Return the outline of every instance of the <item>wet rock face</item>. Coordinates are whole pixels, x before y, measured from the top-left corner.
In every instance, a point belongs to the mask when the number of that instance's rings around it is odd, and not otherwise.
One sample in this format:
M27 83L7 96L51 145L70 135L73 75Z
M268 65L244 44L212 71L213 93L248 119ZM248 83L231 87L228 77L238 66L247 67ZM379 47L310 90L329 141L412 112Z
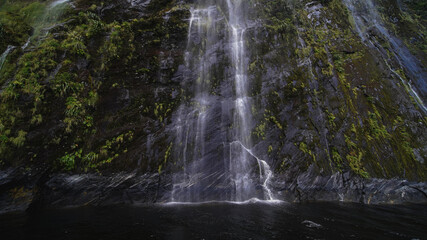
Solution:
M0 213L20 211L25 211L30 205L34 199L34 197L37 187L37 180L40 176L33 176L31 173L27 172L23 169L9 169L0 172Z
M79 171L89 168L93 170L99 163L108 161L110 170L141 168L150 171L157 171L159 157L164 150L166 135L164 129L180 100L180 66L183 61L183 49L185 45L188 11L184 6L178 7L171 1L158 1L106 1L100 4L96 1L72 1L73 8L63 16L61 28L51 28L47 38L39 41L33 40L29 45L26 52L13 51L6 62L1 82L4 89L20 72L25 73L24 61L17 61L34 55L40 62L51 61L49 69L45 66L36 69L40 79L33 79L41 83L36 88L43 91L29 94L17 90L20 99L10 99L2 107L11 109L20 108L24 114L19 116L17 121L9 122L12 112L2 111L2 136L15 136L26 133L25 152L17 152L11 138L2 143L1 162L8 166L28 162L32 158L36 158L36 165L45 162L60 171L63 166L57 160L63 156L70 161L70 168ZM92 166L83 163L83 156L76 158L73 147L78 145L83 155L91 153L92 159L98 159ZM39 95L43 92L42 106L34 114L30 110L34 103L34 95ZM49 41L49 55L55 51L55 56L40 56L42 47L36 46ZM27 117L38 116L37 124L28 124ZM102 147L106 147L107 153L102 149L104 157L99 158ZM112 163L112 159L120 157L123 161ZM75 107L73 112L68 112L71 103ZM154 149L147 149L151 144L159 147ZM48 77L44 76L47 69Z
M155 204L171 202L171 197L173 176L169 174L155 174L131 172L124 172L101 176L94 174L82 174L78 175L66 174L44 174L34 175L17 170L9 169L0 173L0 187L1 191L0 198L0 205L1 213L19 211L36 211L47 208L55 208L89 206L101 206L131 204ZM288 182L279 177L274 184L275 198L289 202L310 202L315 201L352 202L368 204L392 204L425 203L427 199L427 184L395 179L388 180L382 179L373 179L367 180L352 176L348 173L322 177L310 169L306 174L299 176L297 182Z
M392 179L388 180L384 179L363 179L353 175L348 172L343 174L337 173L331 176L318 176L311 167L309 171L299 176L297 181L291 182L282 181L278 180L276 184L278 195L286 201L291 202L328 201L351 202L355 202L367 204L393 204L416 203L424 203L427 198L426 192L427 188L427 183L410 182L406 180Z
M313 164L318 175L329 175L341 170L348 169L363 177L389 177L396 176L419 180L424 179L425 165L416 158L415 151L425 145L426 139L420 133L426 131L425 123L419 124L415 122L424 119L423 107L407 95L409 91L400 89L403 84L393 63L399 62L400 54L382 56L385 51L380 45L388 43L377 39L372 30L368 30L366 42L359 36L355 27L350 31L346 30L358 16L352 12L341 1L329 1L325 2L304 2L291 7L284 5L282 9L287 9L286 16L281 16L273 11L267 12L264 16L268 25L266 29L259 28L255 33L255 45L252 58L253 63L263 68L254 68L252 82L260 84L258 125L254 132L260 141L254 147L268 159L275 163L277 171L294 181ZM405 138L395 136L406 133L397 133L396 123L402 119L410 125L406 131L413 136L410 145L414 146L407 156L402 155L402 143L396 143ZM284 33L276 34L282 30L271 23L277 22L278 17L284 21L294 23L284 26ZM405 168L399 159L411 159ZM402 107L403 102L407 103L412 106L406 108ZM374 2L381 7L386 1ZM379 26L367 26L378 31ZM402 173L401 167L410 170ZM264 46L265 41L269 42L271 46ZM392 116L391 112L398 114ZM256 131L262 129L266 131Z
M231 81L234 63L229 53L232 49L229 32L215 31L224 38L192 57L192 68L186 66L185 55L188 45L190 10L198 1L145 0L89 1L72 1L72 9L38 42L31 42L24 50L18 45L8 55L1 70L0 82L7 94L1 94L0 129L0 163L4 169L15 168L20 165L35 169L41 165L50 171L34 170L30 176L7 169L1 178L2 206L15 205L24 210L32 201L36 205L71 205L168 201L173 188L174 174L182 172L182 153L176 131L180 109L187 104L186 111L193 108L194 88L198 80L196 69L204 54L215 57L202 59L213 66L210 77L209 99L217 103L207 110L214 118L207 127L209 162L202 164L206 168L224 169L223 153L230 152L230 147L221 148L223 142L229 142L242 124L234 121L235 108L231 107L236 85ZM247 96L250 100L247 148L254 154L249 160L255 164L257 158L265 160L274 172L271 186L278 198L290 201L335 200L377 203L423 202L425 190L426 177L427 125L425 112L413 93L419 92L417 80L401 60L408 54L418 61L417 66L426 67L426 53L422 48L425 36L416 32L425 30L425 19L414 16L423 12L410 3L392 0L371 1L378 11L374 17L360 12L361 6L352 11L346 1L278 1L256 0L247 5L244 37ZM8 36L9 44L24 45L31 28L27 23L17 34ZM191 51L208 46L206 36L198 36L193 25ZM227 13L218 8L218 28L227 23ZM380 25L357 22L371 18L381 21ZM192 123L185 126L194 128L199 117L196 113ZM399 44L406 48L403 56L399 56ZM210 1L214 5L224 5L226 1ZM262 185L257 182L256 191L262 192ZM94 172L99 172L109 177L101 177Z

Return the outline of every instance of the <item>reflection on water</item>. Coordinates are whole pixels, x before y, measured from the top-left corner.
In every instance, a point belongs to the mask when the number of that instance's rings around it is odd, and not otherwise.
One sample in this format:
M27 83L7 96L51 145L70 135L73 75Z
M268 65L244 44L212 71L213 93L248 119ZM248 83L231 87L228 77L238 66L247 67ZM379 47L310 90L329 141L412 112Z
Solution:
M266 202L249 203L247 204L212 203L193 205L162 205L131 207L114 207L82 208L59 210L48 210L31 215L13 214L0 216L0 231L3 239L424 239L427 235L427 205L387 206L366 206L355 204L336 204L324 203L302 204L270 204Z

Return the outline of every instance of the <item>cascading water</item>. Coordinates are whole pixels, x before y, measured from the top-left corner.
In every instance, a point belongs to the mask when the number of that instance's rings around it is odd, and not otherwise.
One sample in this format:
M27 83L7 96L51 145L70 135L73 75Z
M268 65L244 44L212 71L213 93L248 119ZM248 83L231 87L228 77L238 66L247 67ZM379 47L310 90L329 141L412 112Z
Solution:
M420 94L414 89L411 83L402 78L385 58L385 62L392 72L399 78L406 89L416 101L419 107L427 114L427 109L424 103L427 95L427 72L421 65L416 57L412 55L408 49L400 39L392 35L386 28L381 18L373 1L371 0L360 1L344 0L345 4L350 11L355 21L355 26L359 36L373 48L377 48L381 44L372 42L367 33L370 29L375 28L383 35L390 45L395 56L400 66L398 67L406 69L413 81L413 82Z
M68 6L67 3L71 0L56 0L45 3L43 11L36 11L25 16L30 19L28 23L33 27L33 31L30 35L27 40L21 47L22 50L26 50L30 45L32 43L34 43L34 39L47 35L50 29L58 24L60 18Z
M55 0L46 5L44 9L41 14L36 14L31 18L35 20L31 23L34 30L32 34L28 38L26 42L21 47L22 50L26 50L31 44L35 45L33 40L44 36L41 35L47 35L50 29L54 26L58 24L60 18L66 9L68 4L69 0ZM10 45L0 57L0 71L1 71L6 60L8 55L17 47ZM5 87L10 83L7 80L0 88L0 94Z
M11 51L15 49L15 46L9 45L5 51L0 57L0 72L5 62L7 57L10 53Z
M250 2L242 0L205 0L198 3L196 8L191 8L191 17L189 21L188 40L185 58L186 71L183 83L183 87L189 91L189 101L185 100L178 112L174 125L176 130L175 155L176 160L184 165L182 170L175 174L172 195L172 202L235 201L244 201L254 198L266 200L273 200L273 195L269 187L272 172L267 162L257 157L251 150L251 130L254 125L252 121L251 106L252 102L249 92L249 82L247 74L247 56L245 50L245 33L248 28L247 12Z
M232 181L236 189L233 199L238 201L242 201L250 198L253 191L251 188L253 183L251 179L251 157L255 158L258 164L263 188L267 192L266 196L268 200L272 200L272 196L267 184L272 174L268 165L265 161L260 159L254 155L246 146L251 146L251 126L254 125L250 122L252 118L251 109L251 99L248 92L248 88L247 67L245 49L245 33L247 26L245 19L245 13L242 13L244 0L227 0L228 14L229 12L228 24L231 29L232 35L232 64L234 67L235 95L236 99L234 100L235 108L238 114L234 114L234 126L238 126L234 130L234 137L236 140L230 144L230 171L232 174Z
M42 37L48 34L50 29L55 26L67 7L68 0L55 0L46 6L42 15L37 17L33 25L34 31L32 35L22 47L24 51L33 41L33 39L37 38Z
M55 0L57 1L53 1L50 5L51 8L55 7L61 4L68 2L70 0Z

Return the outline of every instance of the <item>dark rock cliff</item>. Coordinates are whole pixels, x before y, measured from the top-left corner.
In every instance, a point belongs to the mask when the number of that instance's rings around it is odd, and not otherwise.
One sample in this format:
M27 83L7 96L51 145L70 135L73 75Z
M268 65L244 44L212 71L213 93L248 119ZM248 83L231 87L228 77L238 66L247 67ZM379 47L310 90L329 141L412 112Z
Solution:
M173 153L175 148L172 130L178 107L189 96L184 84L184 53L187 42L189 11L194 1L156 0L85 1L75 0L68 4L52 7L48 1L21 1L3 3L0 13L0 50L2 54L0 74L1 93L0 98L0 201L3 211L31 207L167 201L171 190L172 174L179 170L180 163ZM426 202L427 118L423 103L426 99L424 74L427 64L427 9L423 1L377 0L375 17L362 14L365 6L351 5L351 1L256 0L249 18L254 27L246 33L246 46L250 51L247 57L251 96L254 100L252 111L256 125L252 130L253 152L268 162L274 171L273 187L278 197L290 201L333 200L381 203ZM405 64L402 48L411 56L409 64ZM216 63L219 76L227 61Z

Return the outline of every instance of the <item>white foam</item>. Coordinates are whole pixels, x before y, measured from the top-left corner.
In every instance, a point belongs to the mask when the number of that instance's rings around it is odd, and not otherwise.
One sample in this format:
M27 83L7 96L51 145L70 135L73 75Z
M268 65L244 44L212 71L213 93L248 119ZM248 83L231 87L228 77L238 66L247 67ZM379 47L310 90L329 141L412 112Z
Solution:
M171 206L177 205L194 206L204 205L219 204L225 204L240 205L261 204L274 205L287 203L287 202L280 200L263 200L256 198L252 198L245 201L215 201L217 200L198 202L173 202L161 203L158 205Z
M67 2L70 0L57 0L53 2L50 4L50 6L51 8L56 7L56 6Z

